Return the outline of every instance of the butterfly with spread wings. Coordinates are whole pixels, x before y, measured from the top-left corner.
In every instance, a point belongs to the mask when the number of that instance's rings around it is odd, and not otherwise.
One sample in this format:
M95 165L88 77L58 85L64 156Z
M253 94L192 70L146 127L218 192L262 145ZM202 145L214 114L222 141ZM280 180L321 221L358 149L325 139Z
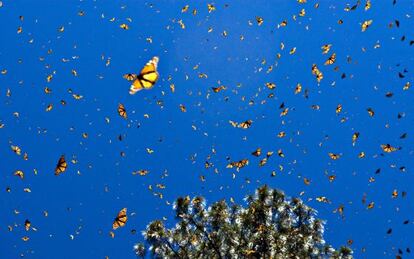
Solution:
M123 78L129 81L133 81L133 82L130 88L130 92L128 92L132 95L139 91L143 90L144 89L148 90L152 88L158 80L159 76L157 69L159 58L155 56L146 64L138 75L129 73L124 75Z
M65 157L63 154L59 159L55 169L55 175L59 175L64 172L66 171L67 167L67 163L65 159Z
M118 214L116 218L114 219L112 227L114 231L115 230L120 227L124 227L126 223L128 218L126 212L127 214L127 208L123 208Z

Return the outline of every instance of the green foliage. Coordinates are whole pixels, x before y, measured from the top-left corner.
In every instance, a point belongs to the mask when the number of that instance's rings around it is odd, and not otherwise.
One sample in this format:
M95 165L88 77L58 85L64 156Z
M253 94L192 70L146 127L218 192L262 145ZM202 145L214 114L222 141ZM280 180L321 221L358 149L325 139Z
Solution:
M283 192L263 186L258 189L255 194L246 197L247 207L243 207L235 204L229 205L224 201L215 202L210 207L206 207L204 197L195 197L191 201L190 197L178 198L174 206L177 222L175 226L167 229L162 220L157 220L150 223L144 232L147 248L142 244L135 245L136 255L144 257L147 249L148 249L152 257L159 258L291 258L352 258L352 250L346 247L341 247L338 251L326 244L323 238L324 222L316 217L316 211L305 205L299 198L287 199Z

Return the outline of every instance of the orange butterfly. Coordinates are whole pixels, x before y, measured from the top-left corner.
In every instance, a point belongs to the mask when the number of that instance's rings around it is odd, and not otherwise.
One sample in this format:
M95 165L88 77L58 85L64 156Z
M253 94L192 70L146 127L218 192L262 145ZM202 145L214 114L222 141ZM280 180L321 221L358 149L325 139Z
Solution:
M125 108L123 104L120 103L118 106L118 114L125 119L127 119L127 113Z
M67 167L67 163L65 159L64 155L62 155L59 160L56 166L55 171L55 175L59 175L64 172L66 171Z
M123 208L118 214L116 218L114 219L113 224L112 226L114 230L115 230L120 227L124 227L126 223L128 218L127 219L126 211L127 213L127 208Z
M155 56L144 66L139 75L131 74L125 74L123 77L128 80L133 82L130 88L130 92L128 92L132 95L141 90L146 89L146 90L150 89L154 86L157 81L159 77L159 75L157 71L157 67L159 60L159 58Z

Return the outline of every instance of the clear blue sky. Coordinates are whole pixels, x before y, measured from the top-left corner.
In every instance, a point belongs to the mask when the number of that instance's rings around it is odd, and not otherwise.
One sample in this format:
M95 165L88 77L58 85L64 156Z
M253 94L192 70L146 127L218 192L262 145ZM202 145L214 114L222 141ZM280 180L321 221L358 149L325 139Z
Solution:
M413 81L413 17L414 5L412 1L373 1L371 9L364 11L364 1L353 11L345 12L346 1L321 1L315 10L313 1L303 4L293 1L243 1L214 2L216 10L208 14L207 2L191 1L46 1L2 0L0 11L0 70L7 69L7 74L0 74L0 140L0 258L97 258L134 258L132 246L142 239L141 232L151 220L172 215L171 207L165 203L181 195L204 195L209 202L232 197L238 202L262 184L282 189L290 196L297 196L303 191L302 199L317 210L319 217L326 220L325 240L337 247L352 239L356 258L394 257L399 247L407 257L406 248L413 244L414 218L413 177L413 89L403 90L405 84ZM123 73L137 72L154 55L160 56L159 70L160 80L152 90L129 95L129 83L122 78ZM129 219L126 226L115 231L115 239L108 236L114 217L124 207L128 208ZM250 154L258 147L275 153L264 167L258 167L259 159ZM232 162L248 157L250 164L239 172L226 168L228 156ZM68 158L68 170L59 176L54 175L54 167L62 153ZM254 121L249 129L233 128L228 120L242 122L249 119ZM325 76L319 85L311 72L312 64L316 64ZM28 161L12 152L10 145L17 145L28 154ZM126 121L117 115L118 103L124 104L129 115ZM388 143L403 149L385 154L379 145ZM336 63L330 66L322 65L332 53L336 53ZM38 231L26 231L23 224L27 218ZM320 47L325 44L332 44L330 52L324 56ZM366 32L361 32L361 23L374 20ZM345 208L344 217L332 212L342 204ZM139 169L150 170L147 176L131 175ZM215 94L210 88L225 85L227 89ZM326 196L331 203L318 203L315 197ZM280 116L282 103L290 110L286 116ZM356 145L352 145L353 132L361 133ZM265 82L275 82L276 90L266 89ZM21 169L25 174L24 180L12 174ZM84 97L75 101L68 89ZM213 166L207 170L204 165L208 155ZM336 161L329 158L329 152L341 155ZM303 92L295 95L294 90L299 82ZM368 116L367 107L375 111L375 117ZM129 24L129 31L119 28L122 23ZM286 132L286 138L276 137L281 130ZM285 158L277 156L278 149L284 150ZM183 14L180 9L188 4L189 11ZM263 17L263 24L259 26L255 17ZM338 103L343 106L341 113L335 112ZM153 195L154 191L163 193L163 199ZM376 202L373 209L366 209L369 202ZM333 182L328 181L328 174L337 176ZM49 104L54 104L51 112L44 111ZM311 180L310 186L304 184L303 177ZM45 78L53 73L53 80L48 83ZM393 189L398 191L398 198L392 198ZM363 151L366 157L360 160L357 155ZM53 91L49 94L43 93L46 86ZM155 184L165 184L165 189L158 189ZM285 19L288 26L277 27ZM208 78L198 78L200 73L206 73ZM185 113L180 110L180 103L187 108ZM185 24L185 29L180 28L179 19ZM305 8L305 17L297 16ZM174 94L170 89L171 84L176 85ZM25 235L31 238L26 242L21 240ZM303 98L306 88L310 98ZM319 110L312 109L311 105L319 105ZM77 70L77 78L70 72ZM392 91L393 97L384 96ZM155 151L148 155L147 148ZM199 181L202 174L206 182ZM361 203L365 193L366 203ZM296 53L288 54L295 47Z

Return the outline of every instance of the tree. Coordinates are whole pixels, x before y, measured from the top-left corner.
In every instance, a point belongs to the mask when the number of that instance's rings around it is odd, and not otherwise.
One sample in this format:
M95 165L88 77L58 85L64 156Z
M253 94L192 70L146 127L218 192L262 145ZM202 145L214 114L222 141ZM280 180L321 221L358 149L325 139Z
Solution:
M215 258L219 259L230 258L352 258L352 250L347 247L342 247L337 251L323 240L324 222L316 217L316 211L306 205L299 198L287 199L282 191L276 190L263 186L256 190L255 194L246 197L247 207L234 204L228 205L224 200L213 203L210 207L206 207L204 197L195 197L191 201L190 197L178 198L174 206L177 222L175 226L168 229L161 220L152 221L143 233L146 244L136 244L135 251L137 255L144 257L148 249L152 257L159 258Z

